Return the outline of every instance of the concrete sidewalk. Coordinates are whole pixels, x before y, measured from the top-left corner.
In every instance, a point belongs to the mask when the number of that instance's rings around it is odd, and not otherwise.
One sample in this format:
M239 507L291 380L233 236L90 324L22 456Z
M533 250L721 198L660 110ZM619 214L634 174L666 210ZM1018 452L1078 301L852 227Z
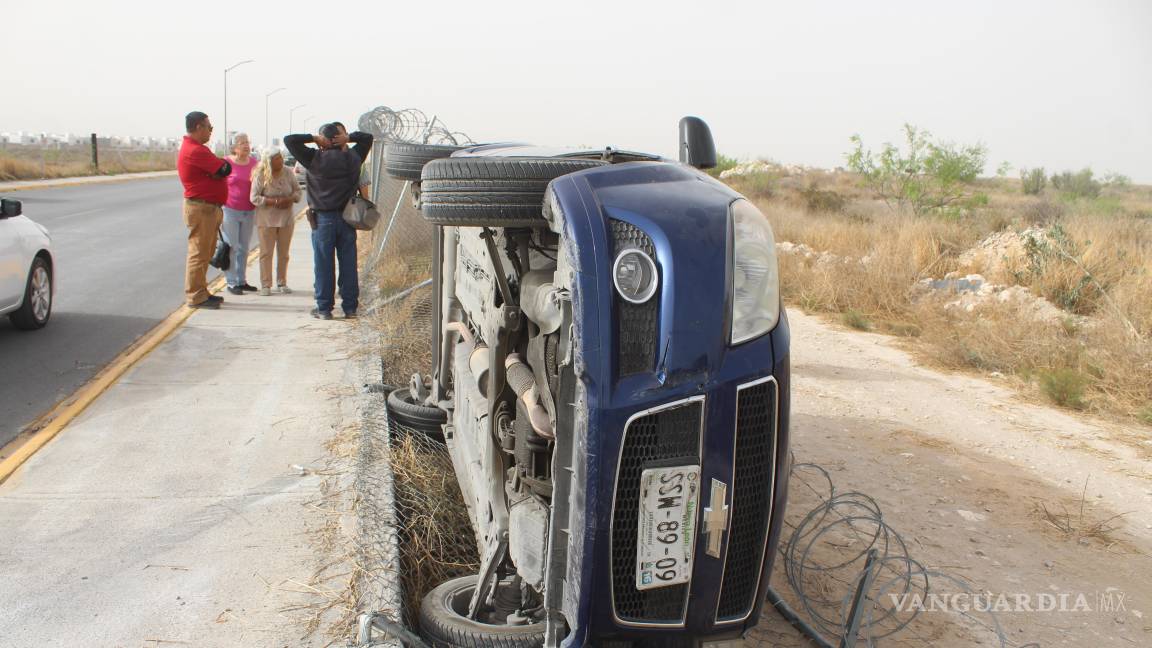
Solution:
M289 274L292 295L227 297L221 311L197 311L176 333L130 371L0 487L0 646L126 647L179 645L244 647L325 645L326 640L314 635L302 640L303 608L316 600L306 585L323 556L317 553L314 534L332 518L318 506L323 477L314 472L326 462L325 443L353 422L341 402L350 389L348 351L356 335L355 323L310 318L312 274L309 230L305 225L295 232ZM257 283L258 269L251 267L248 282Z
M4 193L52 188L56 187L97 184L102 184L160 177L173 177L178 172L174 171L143 172L139 173L108 175L84 176L42 179L38 180L21 180L0 182L0 193Z

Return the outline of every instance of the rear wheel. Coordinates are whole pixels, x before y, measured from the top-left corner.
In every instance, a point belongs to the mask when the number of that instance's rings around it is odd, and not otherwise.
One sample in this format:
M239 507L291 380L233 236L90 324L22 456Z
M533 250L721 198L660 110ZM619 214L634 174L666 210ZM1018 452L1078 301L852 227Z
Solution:
M414 399L410 388L402 388L390 392L386 399L386 405L390 418L399 425L419 431L428 437L441 442L445 441L442 427L447 421L447 412L437 407L428 406Z
M436 648L539 648L544 642L545 625L543 621L521 625L511 625L497 622L491 610L480 615L489 622L467 618L468 609L477 581L477 576L473 575L447 581L436 587L425 596L422 602L419 615L419 624L422 635Z
M421 179L421 172L424 166L433 160L449 157L452 153L463 148L459 146L407 143L393 143L386 146L384 166L386 171L390 177L404 180L417 181Z
M437 225L493 227L539 227L548 225L542 214L543 200L549 182L560 176L605 165L604 161L567 158L532 158L460 157L433 161L425 166L421 178L420 208L425 219Z
M27 330L33 330L41 328L48 322L51 314L53 299L53 286L51 270L46 260L41 257L36 257L32 263L26 285L23 301L19 309L9 314L9 319L16 328Z

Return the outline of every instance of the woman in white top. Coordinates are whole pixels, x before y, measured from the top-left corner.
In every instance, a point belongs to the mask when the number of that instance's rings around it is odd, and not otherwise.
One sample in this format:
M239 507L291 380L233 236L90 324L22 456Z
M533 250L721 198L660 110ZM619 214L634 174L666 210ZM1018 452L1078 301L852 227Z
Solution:
M282 152L276 147L265 152L263 158L252 173L251 201L256 207L256 222L260 248L260 264L261 282L260 295L267 296L272 293L272 257L275 249L277 261L275 290L285 294L292 292L286 284L286 271L289 258L289 249L294 227L292 205L300 200L301 190L294 176L285 166Z

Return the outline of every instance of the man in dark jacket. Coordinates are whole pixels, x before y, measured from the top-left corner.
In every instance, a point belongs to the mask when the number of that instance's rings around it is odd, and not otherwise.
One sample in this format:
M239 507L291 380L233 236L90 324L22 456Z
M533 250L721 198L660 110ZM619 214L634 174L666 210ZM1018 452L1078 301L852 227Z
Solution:
M338 284L342 309L346 318L356 318L359 292L357 263L356 230L343 221L343 210L358 188L361 167L371 148L373 136L359 131L349 134L339 121L321 126L317 135L293 134L285 136L283 141L288 150L307 171L307 199L313 215L310 219L313 245L316 307L311 314L320 319L331 319L337 282L334 265L338 265L339 273Z

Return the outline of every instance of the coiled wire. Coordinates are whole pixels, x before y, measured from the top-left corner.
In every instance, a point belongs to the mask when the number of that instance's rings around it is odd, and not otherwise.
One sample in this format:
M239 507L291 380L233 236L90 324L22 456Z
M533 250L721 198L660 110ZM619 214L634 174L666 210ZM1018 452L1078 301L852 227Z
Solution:
M928 569L911 557L907 542L885 519L876 499L857 491L838 492L827 470L814 463L793 464L790 485L790 506L817 499L792 527L787 540L778 547L791 597L800 603L793 611L775 591L770 599L786 618L793 614L806 623L797 625L823 645L829 644L827 637L842 638L857 587L864 575L862 568L871 549L878 554L873 566L875 577L865 599L856 645L876 647L882 640L900 634L901 643L919 639L929 646L939 640L915 622L936 593L936 600L945 600L954 594L981 595L968 582L945 572ZM949 629L969 634L974 644L1038 648L1038 644L1018 644L1009 640L994 612L975 609L943 611L956 617L956 626Z
M438 117L431 119L421 110L412 108L400 110L395 110L386 106L379 106L365 113L359 118L358 127L361 131L371 133L376 140L384 144L396 142L438 144L465 145L474 143L465 133L450 130Z

